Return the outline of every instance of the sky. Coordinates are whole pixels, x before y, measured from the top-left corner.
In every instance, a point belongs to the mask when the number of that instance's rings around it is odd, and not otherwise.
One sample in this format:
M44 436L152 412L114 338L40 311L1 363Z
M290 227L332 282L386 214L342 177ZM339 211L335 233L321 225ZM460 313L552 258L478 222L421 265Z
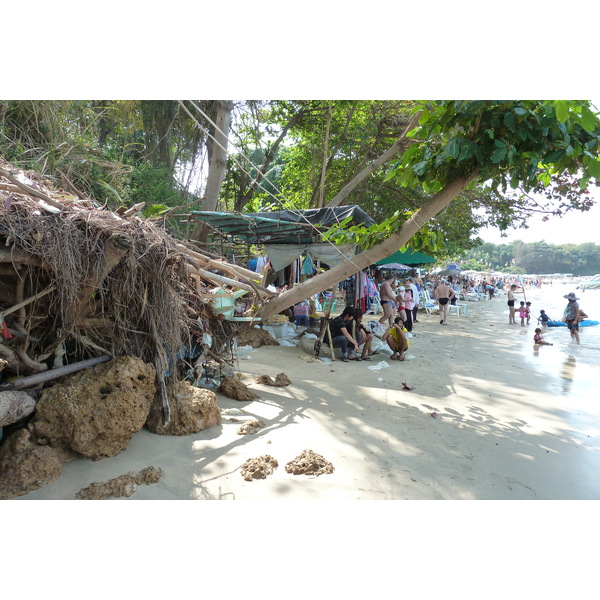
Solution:
M596 204L587 212L573 211L561 217L549 216L548 221L542 221L542 216L535 215L528 220L529 229L508 230L508 237L501 237L499 230L495 228L482 228L477 235L486 242L497 244L507 244L518 240L528 243L544 241L550 244L574 244L591 243L600 244L600 195L595 199Z

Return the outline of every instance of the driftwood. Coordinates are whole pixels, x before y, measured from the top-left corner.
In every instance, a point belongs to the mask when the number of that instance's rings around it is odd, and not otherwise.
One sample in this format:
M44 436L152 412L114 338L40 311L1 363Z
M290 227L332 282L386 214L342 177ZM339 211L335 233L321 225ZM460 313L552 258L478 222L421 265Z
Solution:
M5 391L0 393L0 427L6 426L15 423L25 417L29 416L35 410L36 402L35 398L28 391Z
M71 364L69 365L22 378L12 382L8 382L0 385L0 392L11 390L20 390L35 386L63 376L68 375L101 363L107 362L113 358L112 356L103 355L98 357Z
M66 208L60 203L55 201L49 196L30 186L21 182L16 178L12 174L9 170L0 167L0 175L7 178L20 191L32 196L39 198L52 206L60 210L64 210Z
M181 380L200 355L212 363L229 364L233 359L231 342L239 327L211 310L216 296L210 292L215 287L223 288L223 294L242 290L252 295L251 304L257 305L278 295L265 287L264 273L259 274L171 237L159 223L137 217L140 205L116 212L95 208L91 201L72 197L65 206L52 198L66 198L64 193L53 189L34 174L27 175L30 185L24 184L17 170L0 158L0 313L3 336L0 340L0 390L17 390L47 382L91 364L86 361L102 361L122 355L134 356L156 367L158 396L154 402L164 421L170 420L169 387ZM206 332L214 341L211 351L203 341ZM6 381L15 374L24 377L15 381Z

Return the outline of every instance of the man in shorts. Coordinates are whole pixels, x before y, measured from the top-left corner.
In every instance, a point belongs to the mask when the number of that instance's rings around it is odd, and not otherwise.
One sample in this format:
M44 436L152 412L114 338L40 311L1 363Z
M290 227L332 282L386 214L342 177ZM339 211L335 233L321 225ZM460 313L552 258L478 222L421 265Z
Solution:
M381 336L387 329L387 328L392 326L396 310L395 304L396 298L396 293L392 286L392 283L394 279L394 275L388 275L382 283L379 289L380 297L380 301L384 314L380 319L375 333Z
M577 298L574 292L571 292L563 297L568 300L568 304L565 310L564 318L573 340L574 339L578 345L580 343L579 330L579 323L580 309L577 300L580 298Z

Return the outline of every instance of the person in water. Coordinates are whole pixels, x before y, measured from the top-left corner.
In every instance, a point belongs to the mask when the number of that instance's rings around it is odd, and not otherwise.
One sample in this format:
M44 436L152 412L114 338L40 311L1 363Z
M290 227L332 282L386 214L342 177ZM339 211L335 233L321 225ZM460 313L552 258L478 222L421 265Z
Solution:
M552 345L554 344L544 341L542 335L542 329L538 327L538 328L535 329L534 339L534 343L537 345Z
M577 300L579 300L573 291L563 297L569 300L564 312L564 319L571 334L571 338L578 344L580 343L579 328L580 309Z

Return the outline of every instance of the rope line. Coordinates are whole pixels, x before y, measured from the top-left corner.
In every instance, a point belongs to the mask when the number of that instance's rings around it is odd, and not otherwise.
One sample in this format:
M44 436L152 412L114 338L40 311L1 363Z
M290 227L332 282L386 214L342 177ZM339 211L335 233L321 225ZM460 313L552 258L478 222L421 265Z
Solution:
M193 107L214 127L216 131L220 132L237 151L244 158L256 169L258 173L263 175L263 179L271 185L294 209L300 213L300 217L306 221L306 223L320 235L321 233L315 225L311 223L305 216L301 214L301 209L297 208L293 202L275 185L269 180L266 174L263 174L259 167L253 163L251 159L238 149L236 145L225 132L222 131L210 118L194 101L190 101ZM281 204L281 200L275 196L267 189L240 164L233 156L229 155L235 164L247 175L252 179L250 186L255 183L279 204ZM178 100L178 102L198 127L204 131L220 148L227 152L227 150L189 111L182 101ZM347 257L337 246L328 240L327 243L338 252L359 270L362 270L352 259ZM248 217L247 221L252 222Z

